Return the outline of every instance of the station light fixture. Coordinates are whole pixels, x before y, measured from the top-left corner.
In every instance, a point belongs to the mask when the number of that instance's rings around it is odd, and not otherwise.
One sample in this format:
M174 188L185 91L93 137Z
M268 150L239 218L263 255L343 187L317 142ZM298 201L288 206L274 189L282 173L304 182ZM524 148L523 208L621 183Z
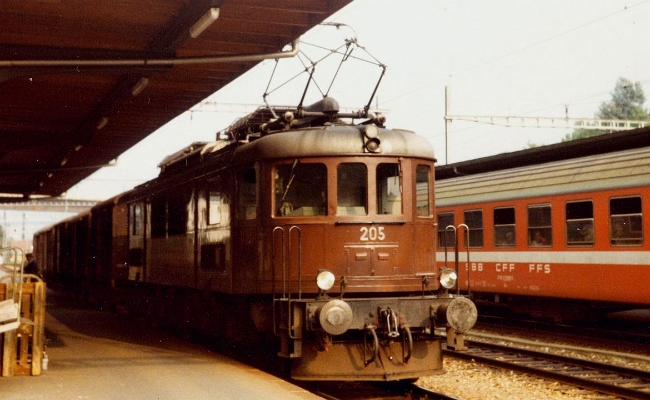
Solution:
M189 28L190 35L193 39L196 38L206 29L218 18L220 9L215 7L212 7L196 22Z
M131 92L132 96L136 96L142 92L147 86L150 80L146 77L141 77L132 88Z
M108 122L108 117L101 117L98 121L96 127L97 130L100 130L104 128Z

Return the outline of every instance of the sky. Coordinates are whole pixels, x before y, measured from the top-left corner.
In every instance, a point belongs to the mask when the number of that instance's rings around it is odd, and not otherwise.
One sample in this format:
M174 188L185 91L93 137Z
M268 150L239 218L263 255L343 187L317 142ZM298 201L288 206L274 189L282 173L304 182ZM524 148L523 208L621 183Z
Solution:
M456 120L445 130L445 86L449 92L449 115L486 116L566 117L593 118L601 103L608 101L620 76L641 83L646 95L650 97L650 0L547 0L543 1L521 0L355 0L327 21L346 24L339 29L328 26L317 26L302 37L301 49L307 53L311 44L333 47L352 37L376 59L388 67L372 106L387 115L387 127L411 130L427 138L434 148L440 165L525 149L531 142L538 145L557 143L572 130L562 129L503 127ZM262 103L274 62L264 61L247 73L155 132L118 158L117 166L104 168L68 191L67 198L104 200L157 176L159 163L166 156L194 142L215 140L217 132ZM375 66L365 65L350 71L345 89L333 90L332 94L344 108L361 109L367 102L379 73ZM297 104L300 93L287 93L284 87L268 96L271 104Z

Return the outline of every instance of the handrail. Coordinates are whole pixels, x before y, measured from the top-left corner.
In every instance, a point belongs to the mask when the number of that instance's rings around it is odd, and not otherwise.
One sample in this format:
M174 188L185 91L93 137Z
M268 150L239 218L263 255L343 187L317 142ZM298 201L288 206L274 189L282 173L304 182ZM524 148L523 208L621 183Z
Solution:
M0 302L3 303L5 308L3 318L0 322L0 333L18 328L21 322L20 313L21 313L23 286L24 273L22 265L18 264L24 262L24 251L20 248L14 247L0 248L0 254L9 252L13 252L13 262L11 268L12 272L11 276L5 276L0 278L0 282L7 281L12 284L7 286L7 290L5 294L6 299ZM16 289L18 289L18 300L16 303ZM16 277L17 272L20 272L20 278ZM5 271L7 269L3 264ZM11 287L11 295L9 293Z
M468 225L464 224L459 224L457 228L456 247L458 249L459 237L458 237L461 231L461 228L464 228L464 242L466 250L467 260L467 273L468 277L467 278L468 282L467 284L468 298L471 294L470 283L470 272L471 268L470 263L469 237L469 229ZM456 255L457 259L456 262L459 263L458 256L458 251L457 249ZM460 275L459 280L460 282Z
M458 256L458 249L456 237L457 235L457 229L453 225L449 225L445 227L444 236L444 252L445 260L444 267L448 269L447 262L447 232L449 231L453 231L453 235L455 243L454 242L455 260L457 260ZM455 269L456 274L458 277L458 267L456 262L455 264L456 268ZM457 284L457 288L459 287Z
M286 266L285 247L284 228L278 226L273 229L272 233L271 250L272 256L271 260L272 268L272 289L273 297L275 297L275 273L276 269L275 260L275 240L276 232L280 231L281 235L281 263L283 274L283 287L282 298L286 298Z
M289 259L289 270L291 270L292 264L292 259L291 254L292 256L291 234L294 230L298 232L298 299L301 300L302 290L302 232L299 226L294 225L289 228L289 243L288 247Z
M461 237L461 232L464 232L463 241L465 245L467 260L466 259L467 267L467 278L468 282L467 284L468 298L471 294L470 275L471 266L470 265L469 230L468 225L464 224L460 224L456 227L450 224L445 228L444 235L444 267L447 268L448 259L447 252L447 232L451 230L454 234L454 269L458 278L457 287L457 295L460 295L460 277L459 254L459 245Z

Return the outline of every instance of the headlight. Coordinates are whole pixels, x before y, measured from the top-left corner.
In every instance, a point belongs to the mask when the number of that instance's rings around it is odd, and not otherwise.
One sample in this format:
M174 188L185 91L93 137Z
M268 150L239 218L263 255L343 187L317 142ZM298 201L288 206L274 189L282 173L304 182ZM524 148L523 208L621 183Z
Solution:
M378 137L379 133L379 128L373 125L367 125L364 133L367 138L369 139L373 139Z
M365 146L368 152L375 153L380 152L381 141L378 137L380 131L378 127L374 125L367 125L365 129L364 134L367 140L365 142Z
M452 288L456 285L457 281L457 276L456 272L450 269L443 269L440 274L439 280L441 285L445 288L447 289L451 289Z
M317 285L321 290L326 291L332 288L334 284L336 279L333 273L327 270L321 270L316 277L316 281Z

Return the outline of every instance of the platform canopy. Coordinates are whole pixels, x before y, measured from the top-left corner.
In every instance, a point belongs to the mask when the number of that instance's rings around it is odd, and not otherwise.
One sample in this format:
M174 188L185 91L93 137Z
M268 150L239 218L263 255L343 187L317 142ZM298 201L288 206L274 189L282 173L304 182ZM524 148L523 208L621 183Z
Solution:
M294 40L353 0L110 0L2 0L0 13L0 202L16 197L58 196L112 160L163 125L229 83L263 59L290 56L295 49Z

